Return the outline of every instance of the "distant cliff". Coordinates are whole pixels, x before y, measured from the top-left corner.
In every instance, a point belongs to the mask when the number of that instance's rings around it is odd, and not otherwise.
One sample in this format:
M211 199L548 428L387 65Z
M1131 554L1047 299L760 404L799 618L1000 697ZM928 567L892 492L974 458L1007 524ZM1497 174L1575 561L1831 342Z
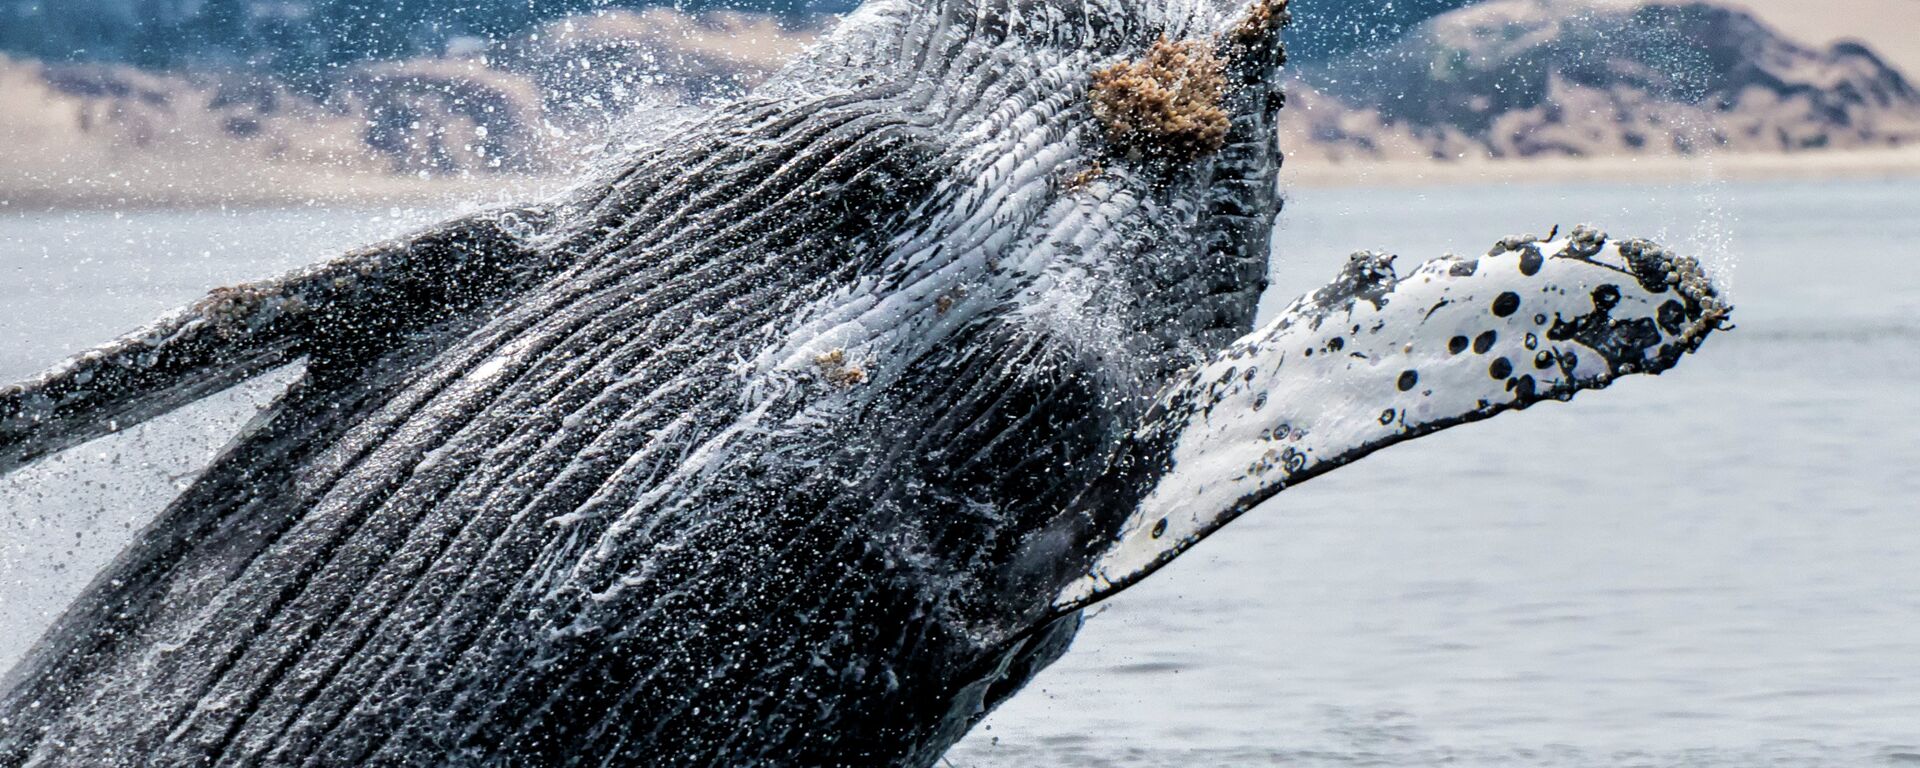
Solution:
M657 8L644 11L621 11L557 20L510 39L453 55L339 66L298 82L243 68L145 69L123 64L0 60L0 169L90 172L155 159L236 167L270 166L333 172L436 176L479 173L539 174L563 171L595 146L616 139L637 111L671 112L739 94L797 53L819 32L813 22L728 12L688 14Z
M1793 152L1833 148L1888 147L1920 142L1920 95L1905 76L1859 43L1843 42L1821 50L1803 45L1741 10L1708 2L1624 2L1620 0L1496 0L1433 18L1390 47L1303 69L1306 84L1286 116L1308 152L1332 158L1425 156L1435 158L1692 154L1706 151Z
M323 66L346 66L369 60L440 54L475 39L509 39L555 19L586 12L670 7L683 12L738 11L796 17L848 12L859 0L0 0L0 53L50 60L127 63L149 67L241 62L292 74ZM1392 39L1427 17L1469 4L1474 0L1293 0L1293 11L1299 22L1290 41L1297 59L1317 60Z
M204 67L223 64L241 64L295 78L313 76L326 68L351 66L369 61L440 55L485 40L514 38L552 20L594 11L672 7L682 11L743 10L795 18L850 10L859 0L0 0L0 53L56 61L132 64L150 68Z
M100 186L140 169L170 185L186 175L279 173L403 177L563 175L596 147L709 102L742 93L805 46L833 19L726 12L690 13L652 7L555 19L499 41L477 41L436 55L326 67L295 78L240 64L151 70L124 64L0 58L0 146L1 198L12 190L79 181ZM1408 161L1694 155L1707 152L1780 154L1920 145L1920 94L1901 73L1857 42L1813 48L1733 7L1707 2L1611 0L1496 0L1432 18L1383 48L1301 67L1282 118L1282 139L1295 162Z

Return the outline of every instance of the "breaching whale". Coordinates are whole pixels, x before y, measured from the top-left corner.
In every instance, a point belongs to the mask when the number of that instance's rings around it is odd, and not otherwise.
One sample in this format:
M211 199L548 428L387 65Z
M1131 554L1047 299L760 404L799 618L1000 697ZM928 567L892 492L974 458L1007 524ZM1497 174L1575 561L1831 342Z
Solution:
M0 766L667 765L930 765L985 713L1067 649L1082 614L1280 490L1406 439L1675 366L1730 312L1695 260L1583 226L1554 238L1512 237L1478 258L1443 258L1396 275L1392 257L1365 252L1262 329L1251 330L1279 202L1275 130L1285 0L873 0L762 89L647 145L562 200L472 216L273 280L231 288L0 393L0 472L138 422L268 370L300 364L300 377L97 579L0 685Z

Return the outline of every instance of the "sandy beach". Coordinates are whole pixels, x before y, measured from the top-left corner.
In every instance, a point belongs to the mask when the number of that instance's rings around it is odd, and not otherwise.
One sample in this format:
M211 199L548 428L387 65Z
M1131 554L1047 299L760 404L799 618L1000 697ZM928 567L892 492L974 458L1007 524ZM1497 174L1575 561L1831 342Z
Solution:
M549 196L577 180L564 176L484 175L427 178L373 174L322 174L303 168L258 167L241 171L217 165L186 166L153 163L136 165L0 175L0 212L60 210L133 210L393 205L424 206L520 202ZM1581 182L1665 182L1699 180L1744 180L1882 179L1920 177L1920 146L1895 149L1771 154L1718 153L1687 157L1661 156L1500 160L1333 162L1306 155L1293 158L1282 171L1283 185L1298 188L1530 184Z
M119 70L99 70L101 88L124 88L139 98L103 99L62 91L31 61L0 59L0 163L0 210L114 210L477 204L538 199L576 182L581 138L591 140L599 131L584 129L564 142L529 141L505 146L505 165L462 162L425 176L407 164L408 157L382 155L367 146L357 117L308 106L274 118L273 128L261 136L235 135L228 112L178 105L198 105L214 91L194 78ZM1282 182L1291 187L1395 187L1464 184L1726 180L1871 179L1920 177L1920 145L1845 146L1787 153L1729 146L1696 155L1626 152L1605 141L1575 141L1580 158L1553 153L1524 159L1495 159L1468 141L1462 145L1476 153L1453 160L1426 160L1435 149L1371 112L1339 120L1342 108L1309 89L1296 93L1279 141L1290 151ZM1920 0L1725 0L1802 44L1820 49L1844 41L1862 42L1890 66L1920 73ZM719 44L696 35L679 43L711 57L726 53L768 70L812 36L812 29L775 33L728 16L717 30L750 40L776 39L783 45L740 52L707 50ZM649 15L601 19L599 34L632 37L683 18L662 10ZM1344 144L1310 140L1324 130L1353 133ZM1318 107L1337 112L1330 125L1313 125ZM447 140L472 127L452 119ZM1355 151L1351 144L1379 145L1380 152ZM1819 128L1842 135L1856 126Z
M536 198L544 190L558 187L563 180L532 177L417 178L374 175L319 175L268 168L236 178L190 169L160 166L114 171L100 175L38 176L11 176L0 180L0 211L97 210L192 210L218 208L269 208L362 206L373 205L433 206L451 201L527 200Z
M1711 179L1752 181L1785 180L1912 178L1920 175L1920 146L1894 149L1820 152L1794 154L1722 153L1684 157L1665 155L1615 157L1508 160L1473 158L1454 161L1328 162L1307 158L1289 162L1282 172L1283 184L1302 187L1394 187L1459 184L1472 185L1592 182L1663 182Z

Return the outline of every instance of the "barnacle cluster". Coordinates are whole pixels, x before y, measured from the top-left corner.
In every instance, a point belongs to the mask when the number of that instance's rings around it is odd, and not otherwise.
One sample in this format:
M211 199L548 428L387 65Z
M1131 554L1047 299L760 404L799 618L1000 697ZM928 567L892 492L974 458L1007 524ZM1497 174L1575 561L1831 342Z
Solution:
M844 388L848 388L866 383L869 377L865 367L852 360L844 349L837 348L815 356L814 361L824 379L828 382Z
M1520 250L1528 245L1545 242L1544 238L1532 233L1527 234L1511 235L1503 238L1496 242L1489 251L1487 255L1493 257Z
M1190 161L1215 152L1224 145L1231 124L1223 105L1226 89L1225 66L1210 43L1197 41L1171 41L1163 38L1154 43L1141 59L1117 63L1093 73L1089 94L1091 110L1104 129L1107 140L1129 157L1178 162Z
M199 312L210 320L221 337L231 338L272 321L287 307L287 302L271 285L243 284L237 286L216 288L196 306Z
M1657 292L1672 289L1689 301L1689 311L1697 311L1697 321L1680 333L1683 342L1696 343L1709 331L1721 329L1731 315L1732 307L1718 292L1697 259L1679 255L1652 241L1641 239L1619 241L1619 252L1633 273L1648 290ZM1570 231L1567 248L1559 255L1563 257L1590 258L1600 253L1609 239L1605 231L1582 223ZM1488 256L1499 256L1547 240L1532 234L1504 237L1489 252Z
M1684 297L1699 309L1699 322L1688 327L1682 335L1683 341L1696 342L1711 330L1719 329L1731 314L1732 306L1720 296L1696 258L1678 255L1652 241L1635 239L1622 242L1620 248L1622 256L1635 266L1635 272L1648 272Z
M1229 51L1257 51L1277 41L1279 31L1291 23L1291 13L1288 0L1257 0L1249 6L1246 17L1227 35L1224 41ZM1284 50L1278 52L1284 61Z
M1585 258L1589 258L1600 253L1603 249L1608 236L1604 231L1589 225L1581 224L1574 227L1570 234L1569 247L1575 255Z
M1064 186L1069 191L1079 191L1087 189L1091 184L1105 174L1105 168L1100 162L1094 162L1066 179Z

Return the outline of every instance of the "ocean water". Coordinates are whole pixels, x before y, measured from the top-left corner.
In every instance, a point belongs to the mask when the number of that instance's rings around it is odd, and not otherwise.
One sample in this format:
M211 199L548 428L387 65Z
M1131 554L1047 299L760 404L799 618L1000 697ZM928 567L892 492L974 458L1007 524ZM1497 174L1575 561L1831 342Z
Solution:
M1655 236L1710 263L1731 286L1738 325L1677 370L1398 446L1284 494L1095 613L1070 653L948 755L952 766L1709 766L1920 765L1920 268L1920 180L1300 190L1293 193L1278 235L1271 307L1326 281L1358 247L1401 253L1405 266L1446 252L1477 253L1502 235L1589 222L1619 234ZM273 273L430 219L438 212L378 210L0 214L0 379L16 379L200 295L210 286ZM71 596L273 390L266 381L0 479L0 668L12 663Z

